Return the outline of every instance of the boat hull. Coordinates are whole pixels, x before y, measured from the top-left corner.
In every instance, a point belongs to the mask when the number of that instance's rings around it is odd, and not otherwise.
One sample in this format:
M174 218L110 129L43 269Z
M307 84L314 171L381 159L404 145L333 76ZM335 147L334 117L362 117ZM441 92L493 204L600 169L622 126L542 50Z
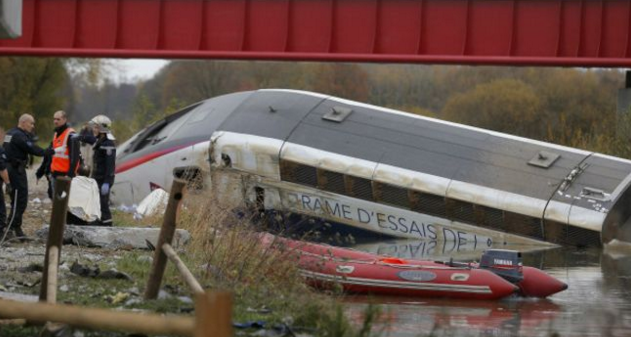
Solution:
M341 287L345 292L422 297L437 297L469 299L496 300L516 294L529 297L546 297L566 289L566 284L533 267L524 267L524 278L519 283L514 284L489 270L481 269L475 264L466 264L459 266L451 266L444 263L422 260L404 260L397 258L382 256L350 249L287 239L267 234L261 235L261 241L265 246L280 250L296 261L302 274L310 285L323 288Z

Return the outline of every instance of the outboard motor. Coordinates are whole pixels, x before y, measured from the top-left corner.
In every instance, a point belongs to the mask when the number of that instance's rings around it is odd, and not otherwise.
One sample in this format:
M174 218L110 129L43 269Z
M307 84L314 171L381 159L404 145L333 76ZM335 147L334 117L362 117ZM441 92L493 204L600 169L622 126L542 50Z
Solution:
M482 269L486 269L494 273L512 283L516 284L522 281L524 277L522 270L521 252L511 250L497 249L489 249L484 252L481 258L479 267Z

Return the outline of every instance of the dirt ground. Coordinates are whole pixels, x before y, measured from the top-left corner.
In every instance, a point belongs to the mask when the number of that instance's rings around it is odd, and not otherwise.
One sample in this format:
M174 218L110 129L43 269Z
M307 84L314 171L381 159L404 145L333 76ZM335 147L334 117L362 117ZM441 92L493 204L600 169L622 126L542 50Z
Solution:
M40 289L32 284L40 277L41 273L32 273L34 266L43 266L46 243L46 239L37 237L35 232L50 223L52 203L47 194L47 182L44 177L37 185L35 175L35 169L29 169L27 173L29 185L29 202L23 217L23 230L29 239L24 242L14 239L5 240L0 247L0 292L28 294ZM70 245L63 245L62 250L61 263L66 262L68 266L75 261L81 261L87 264L94 263L120 254L121 252L108 249L81 247ZM7 214L10 210L10 199L5 195ZM61 273L67 272L66 268L62 267Z
M23 218L23 230L28 236L32 236L36 230L40 229L44 224L49 224L51 212L52 204L51 200L47 197L47 182L45 178L36 183L35 173L36 169L29 169L27 172L28 176L29 192L29 202ZM10 199L5 195L5 200L7 208L7 216L10 211Z

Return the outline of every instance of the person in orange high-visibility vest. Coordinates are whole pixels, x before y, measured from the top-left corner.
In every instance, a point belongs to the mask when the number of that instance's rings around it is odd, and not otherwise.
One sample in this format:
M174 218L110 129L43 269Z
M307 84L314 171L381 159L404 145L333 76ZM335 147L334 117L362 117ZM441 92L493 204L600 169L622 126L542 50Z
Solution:
M55 132L51 146L54 151L50 163L50 172L52 177L51 182L58 176L67 176L72 178L76 175L79 165L79 144L75 130L68 125L66 113L60 110L54 113L54 118Z

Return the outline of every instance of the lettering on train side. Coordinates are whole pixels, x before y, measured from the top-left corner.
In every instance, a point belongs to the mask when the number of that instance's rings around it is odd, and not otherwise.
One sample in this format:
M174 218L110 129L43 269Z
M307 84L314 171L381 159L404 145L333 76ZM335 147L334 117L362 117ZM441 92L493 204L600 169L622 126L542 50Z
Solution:
M459 246L466 245L471 242L477 245L477 237L475 233L466 232L459 230L454 230L435 224L431 224L399 214L386 213L363 208L363 207L351 204L344 203L337 200L324 198L300 193L290 192L286 194L292 207L296 207L301 210L322 215L326 215L363 224L369 226L374 226L385 232L390 231L411 235L417 238L435 240L439 239L439 233L442 234L444 240L457 242Z

